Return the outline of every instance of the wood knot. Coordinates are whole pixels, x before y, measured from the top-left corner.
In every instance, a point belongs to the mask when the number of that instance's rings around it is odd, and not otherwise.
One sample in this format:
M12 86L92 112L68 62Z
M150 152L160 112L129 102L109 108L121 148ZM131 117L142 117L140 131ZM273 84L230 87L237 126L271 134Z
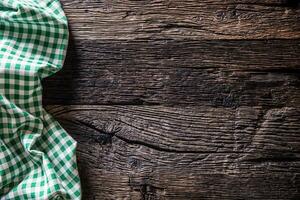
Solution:
M140 199L145 200L152 200L161 199L161 197L165 195L165 188L160 188L162 187L155 186L151 183L150 182L150 177L145 177L141 179L139 178L130 178L129 180L129 184L133 190L140 193L141 197Z

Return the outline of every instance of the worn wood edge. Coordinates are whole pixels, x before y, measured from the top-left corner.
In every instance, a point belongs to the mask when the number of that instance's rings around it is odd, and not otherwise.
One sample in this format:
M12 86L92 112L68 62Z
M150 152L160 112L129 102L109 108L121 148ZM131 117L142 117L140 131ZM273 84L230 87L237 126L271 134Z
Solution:
M71 25L71 30L76 38L89 39L116 39L163 38L171 38L176 39L180 38L209 39L269 39L273 38L288 39L293 39L300 38L299 22L300 11L298 2L286 1L267 2L253 1L209 1L157 1L85 1L61 0L62 3Z
M44 80L44 104L90 104L109 105L113 104L124 105L202 105L220 107L260 106L271 107L281 107L285 106L294 107L298 107L300 102L299 73L295 72L257 72L231 71L219 69L148 69L141 66L130 68L109 69L105 68L80 70L62 72L56 76L50 79Z
M129 157L123 162L119 160L121 156L120 155L117 161L124 169L114 169L114 165L107 164L108 169L103 169L102 165L95 167L88 165L92 157L87 157L87 159L79 161L80 171L83 189L83 195L84 199L178 199L267 199L297 199L299 196L299 176L297 172L280 172L276 170L269 169L269 166L276 166L276 163L266 164L257 171L251 170L262 164L254 165L247 170L240 165L236 163L231 163L229 159L223 163L216 160L215 163L219 162L220 172L215 173L210 169L217 168L218 164L214 165L207 164L208 169L201 169L197 170L198 167L186 165L187 166L180 166L180 162L177 164L180 169L176 169L176 163L170 162L168 166L161 167L159 161L154 165L146 167L147 166L140 167L139 164L143 165L147 165L137 157L134 159ZM222 165L232 165L231 171L235 171L234 175L229 173ZM98 163L103 162L99 156ZM299 163L295 164L299 166Z
M245 107L237 109L222 108L192 107L179 108L159 106L96 106L74 105L66 106L55 105L45 107L78 142L77 154L85 199L101 198L106 199L197 199L201 198L206 199L296 199L299 195L300 178L298 174L300 170L299 133L299 109L285 107L266 110L261 107ZM130 132L117 129L126 127L128 123L123 125L115 123L117 119L131 118L128 126L137 127L141 121L147 128L146 132L138 130ZM200 140L206 136L218 136L221 140L211 138L207 141L205 146L196 145L194 149L187 148L183 140L190 141L189 145L193 146L192 140ZM154 127L159 130L164 138L169 138L169 141L177 141L166 146L161 144L165 143L165 139L149 134ZM193 131L191 128L184 132L187 127L195 127L197 120L202 126ZM210 131L211 126L216 126L217 121L219 125L215 134ZM243 140L249 141L252 145L243 146ZM189 133L188 137L178 137L178 132L184 135ZM232 126L233 131L227 134L228 126ZM224 143L216 149L208 147L213 146ZM199 139L194 139L193 133L199 135ZM230 133L232 137L223 137ZM247 134L252 137L247 139ZM151 124L157 124L151 128ZM156 122L153 118L157 118Z
M255 151L272 152L299 152L300 146L299 127L300 129L300 112L299 108L287 107L272 109L265 109L261 107L243 107L235 108L191 107L141 106L110 106L73 105L69 106L48 106L46 107L55 117L64 122L67 127L72 129L73 134L86 138L86 140L92 140L109 144L114 137L130 144L146 146L160 151L184 153L227 152L251 152Z
M91 39L87 40L77 39L71 37L65 67L70 70L76 68L75 64L83 65L84 68L92 68L107 67L114 68L124 67L128 67L136 65L144 65L148 68L197 68L201 69L214 68L222 68L243 71L261 71L268 70L270 71L299 70L300 58L299 60L300 48L300 40L243 40L195 40L190 38L181 40L166 39L158 40L154 39L144 40L111 40L99 39L95 40Z
M100 41L79 40L71 42L65 65L62 71L50 78L44 80L44 104L162 104L166 105L177 104L190 104L231 107L264 105L265 106L297 106L300 94L299 90L300 40L244 41L197 41L193 40L179 41Z
M94 168L87 167L82 165L84 167L83 186L84 199L132 199L136 200L145 199L195 199L204 199L208 200L219 199L279 199L299 199L299 194L298 190L299 186L299 176L295 173L283 173L277 172L260 175L252 174L246 171L249 177L239 175L217 174L209 174L205 175L198 173L171 170L171 167L163 171L155 170L150 175L144 174L132 173L132 175L127 175L122 172L115 172Z

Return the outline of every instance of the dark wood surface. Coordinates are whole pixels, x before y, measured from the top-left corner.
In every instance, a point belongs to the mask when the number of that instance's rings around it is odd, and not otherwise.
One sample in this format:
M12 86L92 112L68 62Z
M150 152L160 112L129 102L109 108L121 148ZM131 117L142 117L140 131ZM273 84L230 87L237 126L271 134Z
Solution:
M77 154L84 195L82 199L131 199L135 200L176 199L294 199L300 199L300 2L296 0L238 0L219 1L213 0L155 1L60 0L69 19L71 35L69 49L64 69L54 76L44 80L44 103L47 109L78 142Z

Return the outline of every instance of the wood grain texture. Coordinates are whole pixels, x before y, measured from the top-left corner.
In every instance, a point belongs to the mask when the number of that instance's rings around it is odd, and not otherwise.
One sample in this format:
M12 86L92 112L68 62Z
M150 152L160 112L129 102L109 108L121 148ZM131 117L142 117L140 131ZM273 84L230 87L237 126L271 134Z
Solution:
M76 38L91 39L127 39L150 38L171 38L175 39L182 38L207 39L244 39L283 38L287 39L296 38L300 38L300 18L299 1L295 0L265 0L261 1L253 0L230 0L226 1L208 0L199 1L195 0L188 0L184 1L176 0L170 1L152 0L133 1L127 0L117 1L106 0L102 1L96 0L62 0L63 5L68 17Z
M140 200L177 199L181 200L194 199L214 200L271 199L300 199L300 42L300 2L296 0L228 0L224 1L208 0L199 1L193 0L143 0L139 1L127 0L60 0L69 19L71 38L67 57L64 69L55 76L44 80L44 103L49 111L78 142L78 149L77 153L84 194L83 199L91 200L100 199L116 200L121 199Z
M300 40L238 41L204 41L186 40L180 41L176 40L122 41L75 40L70 47L66 64L63 70L53 78L45 80L44 100L46 104L184 104L235 107L249 105L254 106L258 105L279 107L284 106L298 106L300 101L300 75L299 71L300 61Z
M78 157L84 189L85 199L298 199L300 183L299 175L300 163L300 137L299 133L300 123L300 110L288 107L277 109L266 109L259 107L241 107L237 109L225 108L189 107L138 106L48 106L47 108L62 124L66 129L78 142Z

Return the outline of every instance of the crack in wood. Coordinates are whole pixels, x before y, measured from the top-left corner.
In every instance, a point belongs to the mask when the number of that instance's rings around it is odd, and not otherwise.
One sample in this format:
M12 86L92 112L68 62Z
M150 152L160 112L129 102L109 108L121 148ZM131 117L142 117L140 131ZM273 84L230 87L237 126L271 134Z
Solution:
M206 0L201 1L189 0L155 1L61 0L70 23L71 40L64 69L54 77L47 79L44 85L44 103L67 105L52 107L51 112L78 142L78 156L83 188L84 199L140 199L144 200L173 199L207 200L218 199L299 199L300 178L299 123L300 82L299 59L300 46L299 23L299 0L265 0L228 1Z
M144 142L143 141L131 140L122 136L117 134L118 133L123 129L121 127L117 127L116 130L110 132L103 129L97 127L89 123L77 120L75 120L76 122L81 124L101 134L92 134L87 136L87 134L85 137L91 138L96 142L102 145L109 144L113 143L112 142L113 137L120 139L122 141L132 145L139 145L147 147L151 149L152 149L163 152L176 153L206 153L204 154L210 153L214 153L216 152L204 151L182 151L180 150L163 148L155 145ZM223 152L218 152L221 153L225 153ZM64 119L67 120L69 119Z

